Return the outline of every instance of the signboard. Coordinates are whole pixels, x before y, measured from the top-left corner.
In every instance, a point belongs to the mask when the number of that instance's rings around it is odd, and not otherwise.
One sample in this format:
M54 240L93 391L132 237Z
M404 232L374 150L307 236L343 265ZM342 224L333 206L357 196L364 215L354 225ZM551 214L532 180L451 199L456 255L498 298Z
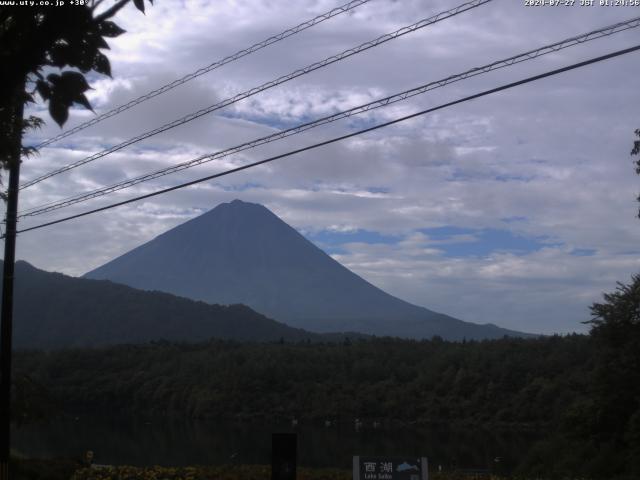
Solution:
M371 457L353 456L353 480L428 480L428 462L426 457Z

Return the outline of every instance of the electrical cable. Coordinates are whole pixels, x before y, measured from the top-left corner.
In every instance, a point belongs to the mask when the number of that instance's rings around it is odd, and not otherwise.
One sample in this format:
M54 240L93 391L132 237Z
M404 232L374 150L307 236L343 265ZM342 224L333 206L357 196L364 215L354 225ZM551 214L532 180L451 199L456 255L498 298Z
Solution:
M640 50L640 44L636 46L614 52L560 68L491 89L431 108L427 109L367 128L304 147L248 164L184 183L119 202L52 221L40 224L20 230L16 233L23 233L68 221L121 206L207 181L268 163L283 158L314 149L373 131L439 110L528 83L606 60Z
M379 37L373 40L364 43L318 62L312 64L229 98L152 130L139 135L119 144L50 172L22 184L19 189L25 189L49 178L98 159L120 150L128 146L191 121L261 92L344 59L380 45L438 22L488 3L493 0L473 0L433 16Z
M121 113L137 105L177 87L200 76L253 53L266 47L305 30L336 16L349 11L372 0L353 0L284 31L208 65L171 82L126 103L116 107L98 116L75 127L50 138L34 147L38 149L53 143L96 124L106 119Z
M343 111L253 140L215 153L203 155L194 159L119 182L109 186L100 188L74 196L26 209L19 214L18 218L39 215L102 196L157 178L174 173L237 153L301 133L310 129L395 103L446 85L498 69L510 66L570 47L640 26L640 17L627 20L611 25L501 60L435 81Z

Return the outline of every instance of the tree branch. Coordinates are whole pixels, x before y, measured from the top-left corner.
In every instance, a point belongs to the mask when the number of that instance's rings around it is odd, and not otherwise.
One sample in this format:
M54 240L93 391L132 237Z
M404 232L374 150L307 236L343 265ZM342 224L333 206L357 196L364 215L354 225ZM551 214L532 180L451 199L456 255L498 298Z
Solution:
M93 19L97 22L101 22L113 16L131 0L119 0L117 3L107 10L99 15Z
M98 8L100 4L102 4L104 0L94 0L92 3L91 9L94 11Z

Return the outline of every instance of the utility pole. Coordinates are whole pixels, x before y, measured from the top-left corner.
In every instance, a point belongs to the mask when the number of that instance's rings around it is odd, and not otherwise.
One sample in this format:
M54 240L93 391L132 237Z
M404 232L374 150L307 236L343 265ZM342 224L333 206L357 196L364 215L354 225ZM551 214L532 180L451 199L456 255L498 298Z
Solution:
M20 162L23 126L24 87L24 82L14 98L16 103L12 125L12 137L15 141L9 159L9 177L7 199L5 242L3 273L2 298L0 323L0 480L9 480L10 434L11 412L10 413L11 395L12 326L13 320L13 296L18 197L19 187Z

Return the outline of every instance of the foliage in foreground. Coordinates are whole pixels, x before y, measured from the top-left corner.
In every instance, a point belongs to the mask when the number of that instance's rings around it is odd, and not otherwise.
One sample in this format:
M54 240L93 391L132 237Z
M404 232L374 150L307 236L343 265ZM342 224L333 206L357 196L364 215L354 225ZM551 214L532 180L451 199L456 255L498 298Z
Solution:
M67 460L41 460L20 458L12 460L13 479L18 480L269 480L271 476L271 467L267 465L232 465L210 466L168 467L154 466L145 467L125 466L101 466L89 468L80 466L78 462ZM445 472L430 472L429 479L434 480L544 480L550 478L544 475L505 477L496 475L480 474L465 472L447 471ZM297 468L297 480L352 480L352 470ZM586 477L566 476L561 480L586 480Z
M240 466L194 466L178 468L172 467L141 467L124 466L96 468L84 468L76 471L71 480L267 480L271 478L271 467L266 465L244 465ZM297 468L297 480L351 480L352 476L351 470L334 469L319 469ZM473 480L476 476L472 474L451 472L443 472L430 474L431 480ZM503 477L491 476L484 476L481 480L501 480Z
M29 459L12 455L10 461L10 471L12 480L69 480L74 473L80 466L79 462L67 459Z
M71 480L189 480L266 480L271 478L271 467L264 465L244 465L242 466L212 466L162 467L158 466L148 467L119 466L109 467L80 469L73 476ZM297 480L349 480L351 476L351 471L327 469L302 469L297 470Z

